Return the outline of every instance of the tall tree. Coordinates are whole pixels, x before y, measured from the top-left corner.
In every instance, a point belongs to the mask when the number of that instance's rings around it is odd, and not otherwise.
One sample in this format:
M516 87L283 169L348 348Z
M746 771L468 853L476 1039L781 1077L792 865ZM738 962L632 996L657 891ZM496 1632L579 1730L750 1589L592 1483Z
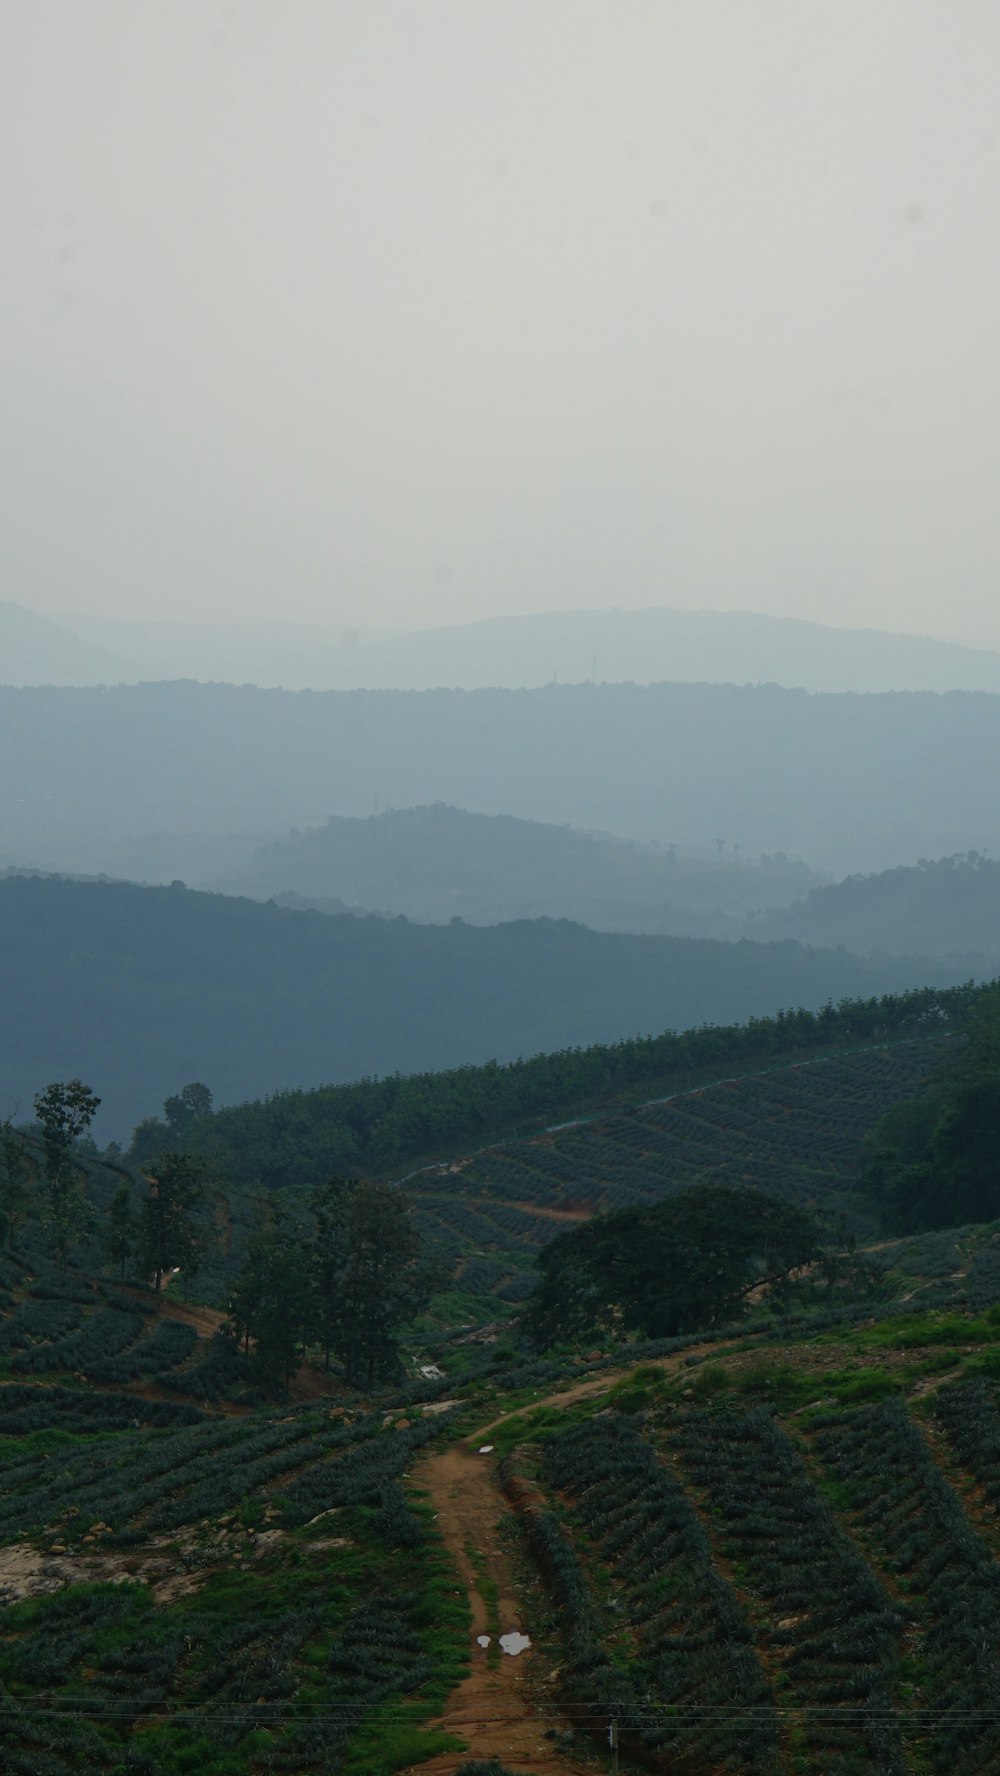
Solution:
M109 1205L106 1234L106 1246L110 1262L119 1270L120 1280L124 1283L127 1261L132 1249L135 1230L131 1204L131 1186L128 1180L122 1180Z
M193 1082L184 1086L179 1094L167 1098L163 1104L164 1117L172 1139L176 1142L182 1142L195 1122L211 1115L213 1102L212 1091L201 1082Z
M370 1388L375 1381L394 1378L401 1370L399 1334L406 1321L422 1309L443 1280L436 1266L426 1259L408 1200L400 1191L379 1183L353 1182L338 1187L330 1205L340 1216L337 1235L329 1254L331 1261L325 1273L323 1315L324 1336L342 1361L351 1384Z
M195 1268L201 1248L194 1217L205 1198L201 1169L184 1154L168 1153L150 1169L147 1190L141 1206L138 1256L144 1275L153 1277L156 1294L160 1293L163 1275L176 1269L187 1271Z
M13 1243L18 1227L24 1219L30 1202L29 1180L31 1176L31 1166L24 1143L15 1132L9 1116L0 1124L0 1213L3 1223L3 1239L8 1246Z
M310 1259L302 1229L283 1206L270 1201L259 1208L256 1227L250 1241L245 1262L229 1299L227 1330L248 1349L252 1339L256 1364L267 1384L288 1386L313 1329L314 1309Z
M47 1198L46 1218L50 1241L57 1261L64 1264L70 1246L82 1223L85 1207L73 1158L73 1147L89 1128L102 1100L78 1078L67 1082L52 1082L33 1099L36 1118L42 1130Z

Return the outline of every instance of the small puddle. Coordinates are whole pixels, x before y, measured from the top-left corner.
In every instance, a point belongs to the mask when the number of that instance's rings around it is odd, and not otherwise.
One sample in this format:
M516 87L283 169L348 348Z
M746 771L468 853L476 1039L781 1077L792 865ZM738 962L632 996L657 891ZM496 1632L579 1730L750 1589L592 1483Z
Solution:
M477 1644L481 1647L488 1648L491 1642L491 1637L487 1634L482 1634L477 1637Z
M500 1636L499 1641L500 1646L504 1653L515 1657L532 1645L530 1637L518 1631L512 1631Z

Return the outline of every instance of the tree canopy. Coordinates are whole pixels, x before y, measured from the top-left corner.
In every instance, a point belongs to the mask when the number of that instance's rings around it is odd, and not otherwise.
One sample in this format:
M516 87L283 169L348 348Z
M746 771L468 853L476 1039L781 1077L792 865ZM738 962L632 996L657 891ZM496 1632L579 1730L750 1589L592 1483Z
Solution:
M525 1328L540 1346L601 1333L635 1333L652 1339L674 1336L738 1318L752 1289L764 1285L780 1291L795 1271L816 1261L824 1246L816 1220L796 1206L757 1190L739 1187L706 1186L679 1192L653 1207L628 1209L595 1219L556 1238L538 1257L541 1277L525 1313Z

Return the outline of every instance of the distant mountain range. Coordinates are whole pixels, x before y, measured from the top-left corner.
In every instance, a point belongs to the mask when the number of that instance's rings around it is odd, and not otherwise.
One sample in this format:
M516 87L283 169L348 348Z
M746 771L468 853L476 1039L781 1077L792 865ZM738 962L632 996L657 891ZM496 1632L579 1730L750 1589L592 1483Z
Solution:
M360 630L343 625L268 623L182 623L100 618L64 612L52 623L9 604L0 606L0 681L11 684L92 684L180 678L301 689L539 687L547 683L680 682L773 683L819 691L946 690L1000 690L1000 654L918 636L839 628L806 621L735 611L687 611L666 607L562 612L506 617L403 633Z
M484 816L438 804L364 819L332 818L324 825L261 846L231 880L218 886L260 897L273 896L280 904L340 912L361 907L438 923L457 916L482 924L527 917L568 917L597 930L770 941L788 938L821 947L906 956L974 956L1000 968L1000 864L975 853L825 883L805 865L780 856L750 859L721 846L702 856L505 816Z
M951 983L966 972L948 963L865 960L783 942L776 945L598 934L566 921L523 921L484 928L459 923L424 927L401 920L334 918L187 890L14 876L0 882L0 966L5 1014L0 1021L0 1114L27 1114L33 1094L50 1081L81 1076L103 1099L100 1133L119 1138L186 1082L203 1079L221 1102L235 1102L274 1091L399 1072L434 1070L715 1022L727 1024L792 1005L817 1008L828 1000Z
M223 880L264 841L297 826L321 826L331 814L357 816L442 801L483 814L500 814L651 840L689 850L795 857L832 876L969 851L1000 852L996 760L1000 753L1000 697L971 693L810 694L781 688L691 685L547 687L534 691L296 693L247 687L153 684L109 689L0 689L0 863L144 879Z

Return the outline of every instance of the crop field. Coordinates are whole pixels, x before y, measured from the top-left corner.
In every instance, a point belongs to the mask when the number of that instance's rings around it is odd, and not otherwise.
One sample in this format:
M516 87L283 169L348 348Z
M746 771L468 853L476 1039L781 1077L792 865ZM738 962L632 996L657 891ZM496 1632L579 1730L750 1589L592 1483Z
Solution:
M531 1284L533 1255L558 1233L597 1213L653 1202L696 1183L757 1185L814 1210L844 1215L857 1235L872 1237L876 1227L870 1211L855 1195L862 1138L893 1105L913 1093L941 1060L941 1046L932 1040L915 1040L801 1064L691 1091L671 1101L494 1148L467 1161L455 1161L408 1180L406 1187L416 1206L425 1235L442 1261L462 1266L455 1283L470 1310L501 1315L522 1299Z
M248 1770L362 1772L388 1769L459 1743L424 1726L465 1670L467 1611L424 1505L405 1494L400 1478L421 1448L446 1428L440 1416L397 1430L360 1408L352 1421L320 1410L271 1411L236 1420L216 1418L155 1428L121 1428L117 1396L82 1392L74 1412L71 1390L0 1387L0 1734L5 1768L15 1776L107 1776L111 1772L244 1776ZM47 1392L62 1393L63 1424L36 1429L33 1411ZM192 1415L192 1408L155 1404L147 1411Z
M547 1634L565 1706L595 1734L615 1720L625 1757L652 1768L701 1776L722 1772L979 1776L1000 1767L1000 1318L926 1317L901 1330L890 1321L856 1332L826 1351L790 1346L775 1370L733 1347L708 1363L695 1357L670 1380L650 1366L563 1414L527 1411L503 1428L505 1484L511 1496L530 1495L522 1515L524 1548L538 1575Z

